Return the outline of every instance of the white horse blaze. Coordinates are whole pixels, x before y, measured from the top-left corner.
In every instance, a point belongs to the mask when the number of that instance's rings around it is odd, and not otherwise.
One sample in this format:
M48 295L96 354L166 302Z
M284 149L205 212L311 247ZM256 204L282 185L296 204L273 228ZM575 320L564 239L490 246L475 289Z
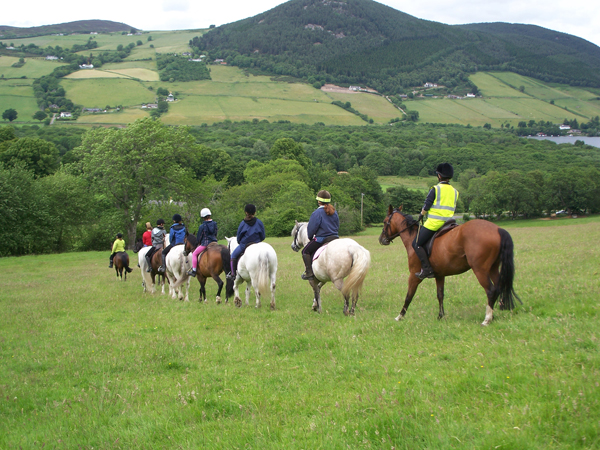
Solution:
M238 267L237 276L234 282L234 301L237 306L241 306L241 300L239 296L239 286L245 281L247 282L246 295L246 304L249 305L250 289L251 284L256 294L256 308L260 307L260 297L271 290L271 301L270 305L271 309L275 309L275 293L277 265L277 256L272 246L264 242L250 245L246 250L244 254L238 261ZM238 246L236 237L226 238L230 252L231 254Z

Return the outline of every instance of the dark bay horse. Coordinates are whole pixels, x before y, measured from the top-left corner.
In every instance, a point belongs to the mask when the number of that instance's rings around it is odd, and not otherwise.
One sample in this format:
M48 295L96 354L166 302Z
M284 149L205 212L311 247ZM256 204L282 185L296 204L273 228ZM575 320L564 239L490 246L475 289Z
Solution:
M156 282L162 289L162 294L165 294L165 284L167 279L165 275L157 270L162 263L162 254L160 250L154 252L151 258L151 272L147 273L147 265L146 254L152 247L144 247L142 240L138 239L134 245L133 253L138 253L138 266L141 270L142 284L145 293L148 289L151 293L155 292Z
M214 279L218 286L218 290L216 296L216 304L221 303L221 292L224 284L219 275L223 272L229 273L230 269L230 254L227 246L220 245L215 242L208 245L206 250L200 254L198 263L197 274L197 278L200 284L200 297L199 301L207 301L205 285L208 278L210 277ZM184 242L184 255L191 253L197 248L198 244L197 237L189 233ZM228 300L233 294L233 280L226 280L226 304Z
M127 281L127 274L133 270L129 268L129 255L125 252L117 252L113 258L113 262L116 273L117 278L120 278L123 282L123 272L125 272L124 280Z
M435 274L439 307L439 320L444 316L443 302L445 277L460 274L472 269L479 282L487 294L486 316L482 325L487 325L493 320L493 310L496 300L499 300L501 310L512 310L515 305L514 298L522 303L514 291L513 284L515 270L512 238L507 231L490 222L483 220L471 220L434 240L430 262ZM407 251L409 269L408 290L403 308L396 320L403 319L421 280L414 275L421 270L421 263L411 245L418 231L418 222L409 215L402 213L401 208L393 209L390 204L379 241L381 245L389 245L395 237L400 237Z

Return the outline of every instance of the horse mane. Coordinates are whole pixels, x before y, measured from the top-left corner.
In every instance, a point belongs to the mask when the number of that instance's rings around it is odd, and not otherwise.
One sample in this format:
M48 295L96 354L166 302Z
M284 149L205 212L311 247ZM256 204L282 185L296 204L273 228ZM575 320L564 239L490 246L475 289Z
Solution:
M407 230L412 234L415 232L415 228L418 227L418 220L415 220L412 215L404 213L399 209L395 209L394 212L397 212L403 216L405 220L405 225Z
M186 237L187 241L193 246L197 246L198 245L198 241L196 236L195 235L190 233Z

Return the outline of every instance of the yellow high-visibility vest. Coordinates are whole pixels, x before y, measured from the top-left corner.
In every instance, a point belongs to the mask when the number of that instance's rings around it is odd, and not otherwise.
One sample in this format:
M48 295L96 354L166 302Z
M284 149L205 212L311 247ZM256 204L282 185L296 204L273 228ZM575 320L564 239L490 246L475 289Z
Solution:
M453 217L456 207L459 194L457 190L449 184L444 183L440 183L431 188L436 190L435 200L428 212L428 218L424 225L424 227L432 231L436 231L442 227L444 223Z

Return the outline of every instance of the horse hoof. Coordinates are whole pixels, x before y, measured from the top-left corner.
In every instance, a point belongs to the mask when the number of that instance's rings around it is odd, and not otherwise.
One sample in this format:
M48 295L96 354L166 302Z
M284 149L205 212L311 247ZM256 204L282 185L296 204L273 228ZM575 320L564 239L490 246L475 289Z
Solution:
M221 303L221 298L222 297L218 296L216 298L216 303L219 304Z
M400 321L404 319L404 316L402 315L400 315L395 318L396 321Z

